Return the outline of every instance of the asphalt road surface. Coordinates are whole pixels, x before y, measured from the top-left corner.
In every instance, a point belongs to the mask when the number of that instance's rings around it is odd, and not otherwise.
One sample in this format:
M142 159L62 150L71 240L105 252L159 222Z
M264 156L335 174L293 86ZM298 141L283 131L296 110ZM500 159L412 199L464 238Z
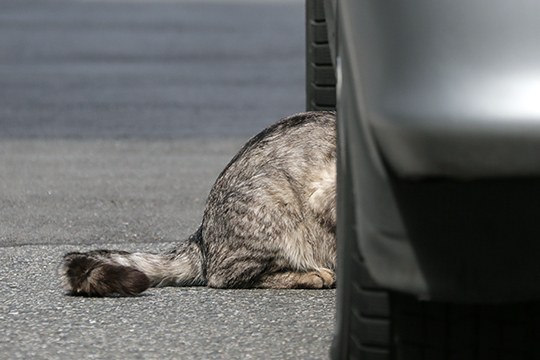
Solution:
M168 249L197 228L207 193L221 169L247 139L280 117L304 110L304 28L303 1L242 0L97 1L1 0L0 13L0 359L327 359L333 328L335 291L216 290L204 288L178 288L150 289L142 297L97 299L65 296L55 273L63 253L77 249L110 248L157 251Z

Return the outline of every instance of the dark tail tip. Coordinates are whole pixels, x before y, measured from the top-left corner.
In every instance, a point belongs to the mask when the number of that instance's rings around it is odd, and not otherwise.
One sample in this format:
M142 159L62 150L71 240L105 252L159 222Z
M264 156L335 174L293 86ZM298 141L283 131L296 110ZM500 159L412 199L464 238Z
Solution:
M150 287L150 280L144 273L134 268L106 262L83 253L71 253L65 255L61 270L60 270L64 286L72 295L95 296L111 296L115 295L128 296L136 295L144 291Z

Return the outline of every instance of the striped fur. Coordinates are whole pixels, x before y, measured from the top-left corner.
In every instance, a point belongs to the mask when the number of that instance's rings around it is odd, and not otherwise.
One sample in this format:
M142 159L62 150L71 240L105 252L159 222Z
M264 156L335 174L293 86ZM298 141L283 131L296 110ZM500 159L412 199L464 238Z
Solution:
M71 293L90 296L135 295L152 286L185 286L206 285L218 288L326 288L335 286L336 245L335 240L336 212L336 160L335 115L331 112L309 112L288 117L258 134L245 145L220 174L209 195L200 228L190 237L171 252L160 254L140 253L106 250L66 254L59 272L65 289Z

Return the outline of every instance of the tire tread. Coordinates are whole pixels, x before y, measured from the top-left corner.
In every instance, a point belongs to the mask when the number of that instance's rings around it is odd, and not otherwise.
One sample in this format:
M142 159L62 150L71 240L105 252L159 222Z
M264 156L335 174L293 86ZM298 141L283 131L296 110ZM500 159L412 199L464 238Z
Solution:
M306 0L306 110L310 111L335 110L336 104L336 80L328 38L327 27L324 14L324 5L322 0Z

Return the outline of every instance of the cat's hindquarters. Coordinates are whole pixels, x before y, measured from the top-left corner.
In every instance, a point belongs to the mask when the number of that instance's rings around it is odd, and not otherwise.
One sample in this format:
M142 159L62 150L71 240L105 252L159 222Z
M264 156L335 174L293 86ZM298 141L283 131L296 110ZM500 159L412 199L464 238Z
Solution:
M199 247L196 243L188 241L169 253L156 254L136 252L132 253L123 251L109 250L97 250L86 252L73 252L65 255L59 271L64 288L71 294L75 295L96 296L109 296L113 295L130 296L138 294L153 286L192 286L205 284L202 267L202 258Z

